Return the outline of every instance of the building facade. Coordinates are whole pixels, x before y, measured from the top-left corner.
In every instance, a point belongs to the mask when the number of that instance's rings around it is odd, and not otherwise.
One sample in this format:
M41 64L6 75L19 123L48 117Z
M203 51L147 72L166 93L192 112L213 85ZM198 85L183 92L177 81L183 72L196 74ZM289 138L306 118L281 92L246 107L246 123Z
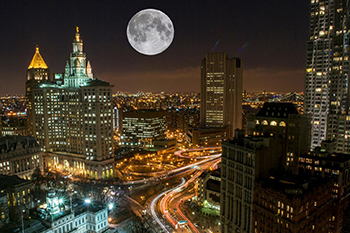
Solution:
M39 47L37 45L35 53L29 66L28 67L27 71L26 90L26 99L28 126L28 130L30 135L34 136L35 134L33 126L34 122L35 122L34 115L33 105L34 101L33 97L34 97L32 93L33 89L37 84L42 83L49 81L50 75L50 71L48 67L42 57L39 51Z
M326 139L337 141L336 148L336 152L350 152L350 142L348 138L350 134L350 117L348 113L349 109L349 81L348 77L349 71L349 53L348 49L349 43L349 33L347 29L349 26L349 7L347 1L341 0L330 1L322 0L312 0L310 7L310 22L309 39L307 43L307 58L305 88L305 113L310 115L312 121L311 136L311 149L321 145L321 142Z
M55 78L51 82L47 81L38 83L27 92L33 111L33 117L31 125L33 126L33 133L46 155L45 165L48 167L53 166L56 168L62 167L66 170L73 173L77 173L87 177L96 179L107 178L113 173L113 121L112 86L108 83L93 77L92 68L83 51L83 42L77 29L73 46L73 50L67 63L63 74L55 74Z
M222 149L221 188L220 218L221 224L221 232L224 233L234 232L249 233L253 231L252 224L253 198L254 191L254 181L261 177L269 177L273 171L281 167L282 159L282 147L283 142L278 138L270 137L246 137L237 135L232 141L226 141L222 143Z
M298 170L298 159L300 154L308 153L310 146L310 125L309 118L304 115L299 114L294 104L290 103L268 103L267 101L257 114L251 115L248 116L247 129L247 135L263 135L283 138L286 142L284 150L285 157L283 157L286 170L297 174Z
M290 233L329 232L333 232L329 224L332 219L331 211L333 202L331 192L332 183L324 180L312 180L306 181L293 178L286 179L276 177L268 179L262 180L255 183L255 189L253 201L253 224L255 233L273 232Z
M152 147L152 141L165 138L166 123L165 125L166 112L152 109L145 110L139 110L133 111L123 112L123 126L122 145L127 146L136 146Z
M316 147L314 151L302 155L299 159L299 165L300 173L306 176L319 176L325 178L331 179L333 185L331 189L332 198L334 199L332 211L332 221L330 222L331 228L331 232L338 233L342 232L345 221L345 212L348 211L349 205L350 179L350 158L348 154L336 153L334 152L335 142L327 141L323 141L320 147Z
M23 179L30 179L35 169L38 168L43 172L43 158L42 154L41 149L36 141L34 137L14 136L9 136L0 138L0 174L7 175L16 175Z
M8 212L9 210L11 220L18 219L18 214L23 210L29 209L34 207L33 199L31 191L32 185L32 181L22 179L17 176L0 175L0 193L6 194L7 200Z
M230 128L228 137L232 137L236 128L242 129L242 96L243 74L243 66L242 61L238 58L228 58L227 54L223 53L207 53L205 59L201 61L201 93L200 124L202 128L219 128L228 127Z
M201 174L198 178L197 198L198 204L198 205L202 207L206 207L217 210L220 210L220 192L221 174L220 169L218 169L211 172L205 172Z

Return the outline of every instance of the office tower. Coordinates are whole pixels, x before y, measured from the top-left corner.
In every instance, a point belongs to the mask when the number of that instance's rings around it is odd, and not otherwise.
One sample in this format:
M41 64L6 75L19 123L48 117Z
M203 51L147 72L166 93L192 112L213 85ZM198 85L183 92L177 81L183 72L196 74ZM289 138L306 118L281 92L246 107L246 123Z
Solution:
M282 161L281 159L284 141L278 137L257 136L247 137L237 134L233 140L222 142L221 186L220 209L221 232L226 233L233 232L248 233L252 232L252 217L253 205L254 181L258 179L270 177L273 171L277 171L281 166Z
M228 58L227 53L208 53L205 58L201 63L201 103L200 122L202 128L220 128L229 127L229 133L228 137L232 137L236 128L242 129L242 84L243 72L242 61L238 58Z
M282 102L270 103L266 102L257 114L248 115L247 130L247 135L262 135L278 137L282 138L286 140L286 145L284 149L283 165L286 171L290 171L296 175L298 172L298 159L300 155L308 152L310 147L310 120L306 115L299 114L294 104L290 103L280 103Z
M112 142L113 130L113 108L111 95L112 87L108 82L93 78L92 69L90 63L86 60L86 55L83 51L83 42L77 29L73 46L73 50L67 63L63 74L55 74L54 82L49 82L39 83L31 89L29 99L32 100L31 105L33 109L33 131L37 140L45 153L44 162L46 167L51 167L87 177L94 178L106 178L113 175L113 146Z
M33 126L34 118L33 107L32 105L34 100L31 98L33 98L32 91L33 87L39 83L43 83L47 81L49 81L49 77L50 71L48 67L42 57L39 51L39 47L37 45L35 53L29 66L28 67L27 72L26 89L27 115L28 123L27 127L28 127L29 134L34 136Z
M311 140L311 149L320 146L322 140L328 139L336 141L336 151L341 152L349 152L350 150L348 138L350 133L347 129L350 125L350 117L348 116L349 106L349 83L348 76L349 64L348 60L349 56L348 48L349 44L348 33L349 24L348 13L348 6L346 1L339 0L331 1L322 0L324 1L311 0L309 39L307 45L307 60L305 90L305 113L310 115L312 119Z
M129 111L123 113L123 128L122 145L127 146L143 146L148 147L152 146L152 141L159 139L165 139L165 117L166 113L163 111L149 109L146 110Z

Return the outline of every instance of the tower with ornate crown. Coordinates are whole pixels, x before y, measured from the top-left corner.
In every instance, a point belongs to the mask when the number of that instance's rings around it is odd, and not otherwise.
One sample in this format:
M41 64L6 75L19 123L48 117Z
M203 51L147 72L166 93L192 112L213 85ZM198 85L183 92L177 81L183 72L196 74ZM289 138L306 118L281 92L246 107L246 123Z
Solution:
M28 94L29 104L33 109L33 129L32 131L43 150L46 154L44 161L44 167L69 172L74 174L96 179L112 177L114 173L113 166L114 158L112 136L113 136L112 113L113 108L112 101L112 86L107 82L93 78L92 69L90 63L86 58L86 54L83 51L83 41L80 36L79 29L77 28L73 44L73 50L62 74L55 74L55 79L51 82L48 78L35 83ZM43 61L40 63L38 58L33 58L35 64L39 63L43 65Z
M73 42L73 51L70 55L70 59L66 64L64 76L65 81L64 86L67 87L78 87L85 84L89 80L93 79L92 69L89 61L87 61L86 56L86 55L83 51L83 42L81 38L80 37L79 29L77 26L76 30L75 39Z

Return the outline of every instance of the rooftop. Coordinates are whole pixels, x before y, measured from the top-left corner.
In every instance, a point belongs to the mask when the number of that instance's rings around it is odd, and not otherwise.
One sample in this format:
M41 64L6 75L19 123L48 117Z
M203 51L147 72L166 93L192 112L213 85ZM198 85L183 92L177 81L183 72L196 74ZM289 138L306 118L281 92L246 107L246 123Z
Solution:
M22 179L15 175L11 176L4 175L0 174L0 190L3 190L17 185L28 184L32 183L31 181Z
M280 103L282 102L275 103L265 102L264 105L256 115L256 116L261 117L267 117L284 118L288 118L288 115L293 114L293 115L298 114L299 114L294 104L290 103Z
M0 137L0 154L3 153L7 153L12 151L12 147L13 149L14 152L16 150L18 146L24 149L27 148L39 147L39 146L34 137L24 136L8 136L4 137Z
M36 68L34 69L40 68L44 69L48 69L48 67L42 57L40 53L39 52L39 47L36 47L36 51L28 68L29 69Z

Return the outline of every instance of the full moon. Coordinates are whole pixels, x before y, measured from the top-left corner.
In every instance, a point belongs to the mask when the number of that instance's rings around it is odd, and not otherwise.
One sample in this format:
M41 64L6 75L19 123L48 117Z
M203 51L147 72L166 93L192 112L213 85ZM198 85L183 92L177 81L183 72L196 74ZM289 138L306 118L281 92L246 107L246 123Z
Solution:
M161 11L153 9L146 9L139 12L132 17L128 24L127 29L127 37L130 44L135 50L142 54L147 55L156 55L164 51L169 47L173 40L174 36L174 27L169 17Z

